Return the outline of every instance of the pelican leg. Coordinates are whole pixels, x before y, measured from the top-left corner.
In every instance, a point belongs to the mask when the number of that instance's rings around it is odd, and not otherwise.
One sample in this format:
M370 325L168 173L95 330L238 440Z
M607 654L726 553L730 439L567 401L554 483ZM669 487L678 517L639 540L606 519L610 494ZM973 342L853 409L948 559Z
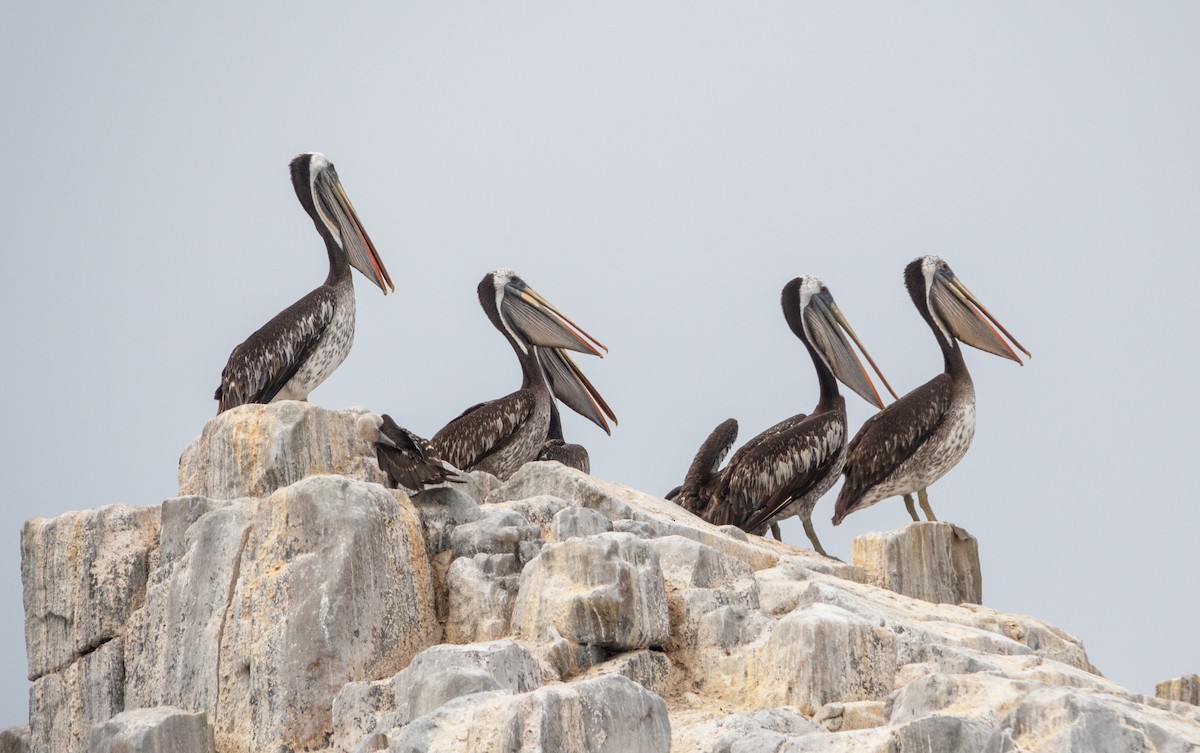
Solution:
M919 522L920 518L915 508L915 503L911 494L905 494L903 497L907 511L914 522Z
M918 492L919 501L920 505L926 516L927 520L932 521L937 521L937 519L933 512L927 497L927 489L920 489Z
M771 532L777 541L782 541L781 532L778 523L771 523L770 528Z
M810 518L803 518L803 527L805 532L813 546L814 550L823 556L829 556L820 543Z

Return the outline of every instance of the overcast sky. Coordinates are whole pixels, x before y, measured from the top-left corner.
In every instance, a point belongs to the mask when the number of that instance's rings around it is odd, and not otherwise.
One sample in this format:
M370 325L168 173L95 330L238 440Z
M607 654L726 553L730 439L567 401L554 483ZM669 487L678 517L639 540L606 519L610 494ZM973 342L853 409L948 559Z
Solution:
M782 285L799 274L819 275L900 394L934 377L943 360L902 286L902 267L918 254L938 253L1035 357L1025 367L969 349L978 402L976 442L962 463L929 491L935 511L979 537L986 605L1042 618L1082 638L1094 663L1110 678L1145 694L1161 679L1200 671L1196 482L1196 283L1200 266L1200 4L816 4L608 2L493 4L384 3L355 10L327 3L241 4L229 12L175 4L22 4L0 26L0 134L5 144L0 199L5 252L2 468L7 485L0 526L0 727L28 718L18 545L22 520L115 503L155 505L177 493L177 456L216 411L212 394L231 348L325 277L326 251L288 181L287 162L302 150L328 154L398 287L387 299L359 275L358 335L349 359L310 399L331 409L366 404L427 437L469 405L506 394L520 383L516 357L479 308L474 287L488 270L509 266L611 349L608 358L579 361L621 419L611 438L573 414L565 419L566 436L589 447L595 475L660 494L679 482L698 444L721 419L737 417L745 438L817 402L812 363L779 311ZM836 489L818 504L813 518L827 550L848 560L853 536L906 523L900 500L885 501L830 527ZM870 415L869 405L847 391L852 432ZM798 520L783 525L785 540L807 545Z

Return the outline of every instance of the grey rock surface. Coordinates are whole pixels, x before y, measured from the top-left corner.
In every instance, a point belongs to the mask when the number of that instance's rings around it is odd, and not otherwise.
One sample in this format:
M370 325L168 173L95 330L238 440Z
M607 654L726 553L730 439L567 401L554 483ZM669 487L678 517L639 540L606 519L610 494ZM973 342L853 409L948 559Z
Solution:
M123 640L117 637L77 659L61 670L44 675L33 682L30 692L30 750L36 753L84 751L87 732L93 724L105 721L124 709Z
M637 684L621 676L604 677L548 686L518 696L501 691L472 695L457 699L427 716L418 719L389 736L388 753L481 753L493 751L522 751L526 753L557 753L564 750L585 753L625 753L629 751L664 753L670 749L670 725L665 701Z
M962 529L945 522L912 523L894 531L865 534L855 538L852 544L852 562L865 570L871 584L908 596L933 602L955 604L967 603L982 604L982 580L977 540Z
M86 748L89 753L216 753L212 727L208 722L204 713L188 713L172 707L156 707L122 712L108 720L92 726L88 734Z
M61 669L102 644L123 634L129 614L141 605L152 562L158 548L159 508L113 505L93 510L70 512L53 519L32 519L25 522L21 532L21 562L27 655L31 680Z
M609 651L626 651L664 645L669 637L668 609L663 578L655 549L628 533L605 533L594 536L547 544L523 571L512 618L514 637L541 644L561 637L573 643L602 648Z
M386 476L379 470L373 445L358 436L356 425L362 410L333 411L300 401L282 401L276 403L243 405L220 414L206 423L202 433L181 454L179 470L180 496L194 495L218 499L234 499L244 497L263 497L313 474L336 474L381 484L386 484Z
M396 673L420 651L435 642L437 631L430 567L417 514L404 494L339 476L313 476L277 492L256 504L219 644L219 691L214 721L219 749L276 751L281 743L297 750L322 748L332 729L332 699L346 682Z
M28 724L8 728L0 731L0 753L30 753L30 728Z
M1163 699L1182 702L1200 706L1200 675L1192 674L1156 683L1156 696Z

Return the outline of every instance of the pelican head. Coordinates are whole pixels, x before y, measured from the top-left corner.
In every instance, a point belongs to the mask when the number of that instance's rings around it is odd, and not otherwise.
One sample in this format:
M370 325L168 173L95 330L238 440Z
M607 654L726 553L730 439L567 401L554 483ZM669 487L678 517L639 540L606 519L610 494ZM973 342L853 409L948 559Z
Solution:
M608 351L605 347L574 323L510 269L499 269L485 275L477 288L481 304L494 324L524 353L529 353L530 347L559 348L601 356Z
M905 268L905 283L914 302L949 345L955 339L981 350L1021 363L1021 359L1009 345L1008 340L1029 358L1032 354L1018 342L965 286L945 261L936 256L928 255L914 260Z
M877 407L883 408L883 403L870 378L846 338L847 333L895 399L896 395L840 310L828 289L819 277L805 276L790 281L783 289L782 302L785 315L794 333L807 343L838 380Z
M291 176L297 195L331 249L345 256L351 265L387 294L394 286L373 244L362 225L338 177L333 164L322 153L313 152L297 155L290 164Z

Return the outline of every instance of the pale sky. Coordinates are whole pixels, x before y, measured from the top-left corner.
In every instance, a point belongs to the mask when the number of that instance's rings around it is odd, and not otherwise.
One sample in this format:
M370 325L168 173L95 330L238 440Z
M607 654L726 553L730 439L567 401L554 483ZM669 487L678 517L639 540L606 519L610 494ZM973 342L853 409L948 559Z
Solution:
M0 676L0 727L26 721L27 691L19 569L19 529L24 519L115 503L155 505L176 493L178 455L216 410L212 394L231 348L325 278L326 251L288 181L287 163L299 151L323 151L332 161L398 287L387 299L358 275L358 336L348 360L310 399L329 408L365 405L428 437L467 406L511 392L520 380L515 356L478 307L474 286L488 270L509 266L611 349L608 358L579 361L621 419L611 438L574 414L565 418L566 436L589 447L595 475L660 494L679 482L698 444L721 419L737 417L745 438L817 402L813 365L779 311L781 287L798 274L818 274L901 395L936 375L943 365L934 340L903 290L901 270L915 255L938 253L1035 357L1024 367L968 348L978 401L976 442L962 463L929 491L936 512L979 537L986 605L1041 618L1080 637L1101 672L1135 691L1152 694L1155 681L1200 671L1196 547L1200 508L1193 498L1198 402L1194 389L1200 231L1200 5L1193 3L816 4L676 2L672 3L382 3L350 9L325 3L240 4L229 10L161 4L22 4L0 26L0 135L6 145L0 207L5 237L3 471L9 485L0 520ZM828 551L848 560L853 536L906 523L902 502L886 501L830 527L836 489L818 504L813 519ZM872 410L847 390L852 433ZM796 519L783 526L785 541L807 545Z

